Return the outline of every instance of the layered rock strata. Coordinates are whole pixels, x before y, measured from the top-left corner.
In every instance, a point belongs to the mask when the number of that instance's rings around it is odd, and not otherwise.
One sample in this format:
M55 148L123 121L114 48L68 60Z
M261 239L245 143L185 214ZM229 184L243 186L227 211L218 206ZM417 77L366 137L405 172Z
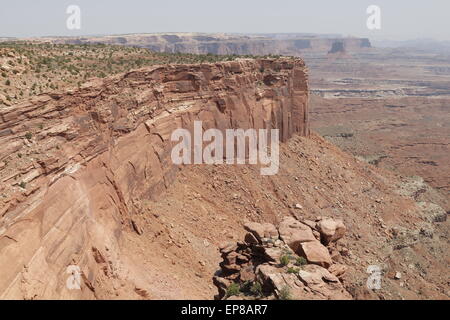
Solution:
M53 92L0 110L0 195L0 298L98 298L94 287L101 275L116 276L122 269L120 241L123 230L137 228L133 222L133 214L139 211L141 200L155 198L174 180L178 167L172 164L170 156L173 143L169 140L173 130L183 127L192 130L194 120L202 120L204 129L215 128L222 130L230 128L279 128L281 141L285 141L294 134L308 135L308 94L307 73L303 60L283 58L255 60L248 59L214 64L163 66L141 69L104 79L95 79L70 92ZM85 290L67 290L67 268L72 264L80 268Z

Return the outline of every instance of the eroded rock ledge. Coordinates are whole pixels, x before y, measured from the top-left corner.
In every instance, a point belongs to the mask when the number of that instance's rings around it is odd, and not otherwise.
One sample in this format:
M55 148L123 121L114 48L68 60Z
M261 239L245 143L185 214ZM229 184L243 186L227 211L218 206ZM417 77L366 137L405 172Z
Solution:
M191 129L194 120L202 120L204 128L279 128L281 140L285 141L294 133L305 135L309 133L307 116L308 94L306 67L301 59L282 58L254 60L248 59L214 64L163 66L142 69L101 80L93 80L70 92L42 95L25 102L0 110L0 194L0 298L91 298L96 296L95 286L99 273L114 276L120 256L120 239L123 228L132 228L132 217L142 199L157 197L174 179L178 168L170 163L170 133L180 127ZM70 291L66 289L66 267L72 263L80 266L86 286L90 290Z

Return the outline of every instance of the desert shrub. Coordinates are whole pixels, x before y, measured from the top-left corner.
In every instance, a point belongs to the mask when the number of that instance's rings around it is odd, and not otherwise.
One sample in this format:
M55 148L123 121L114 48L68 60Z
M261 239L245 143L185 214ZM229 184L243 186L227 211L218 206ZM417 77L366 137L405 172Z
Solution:
M26 183L22 181L22 182L19 183L19 187L23 189L27 188L26 187Z
M32 138L32 133L28 132L25 134L25 137L29 140L33 139Z
M289 263L291 258L290 255L286 254L285 254L281 256L280 261L282 266L287 266Z
M226 296L228 297L232 296L236 296L240 294L240 288L239 284L235 283L233 283L227 288L226 292Z
M298 266L302 266L307 264L307 262L306 258L302 257L298 257L296 260L296 263L294 263Z
M250 291L253 295L258 296L262 296L262 288L261 284L257 281L255 281L250 288Z
M292 298L292 296L290 288L288 286L284 286L280 291L278 296L279 300L291 300Z
M289 267L287 271L288 273L292 273L295 274L299 272L299 269L298 268L290 267Z

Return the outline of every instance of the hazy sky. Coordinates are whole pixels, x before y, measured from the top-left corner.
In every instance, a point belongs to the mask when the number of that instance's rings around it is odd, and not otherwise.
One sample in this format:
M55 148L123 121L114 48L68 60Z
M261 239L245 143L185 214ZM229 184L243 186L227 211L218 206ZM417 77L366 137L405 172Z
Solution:
M258 33L284 32L339 33L344 35L365 36L380 38L407 39L414 38L432 38L450 40L450 0L261 0L78 0L0 0L0 36L31 37L29 36L112 34L148 32L225 32ZM367 15L366 8L370 5L378 5L381 9L381 30L369 31L366 26ZM81 30L69 30L66 26L67 17L66 10L69 5L78 5L81 10Z

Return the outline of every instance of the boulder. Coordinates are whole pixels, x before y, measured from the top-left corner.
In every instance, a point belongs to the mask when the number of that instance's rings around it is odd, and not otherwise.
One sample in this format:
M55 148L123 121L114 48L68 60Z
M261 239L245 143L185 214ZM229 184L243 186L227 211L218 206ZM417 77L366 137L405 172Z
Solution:
M316 265L308 265L303 268L303 269L299 271L298 275L301 280L308 285L311 285L320 283L325 280L325 281L330 282L339 283L339 279L334 275L324 268Z
M283 254L281 248L277 247L272 247L270 248L264 248L264 252L267 258L271 261L278 263L280 263L280 259Z
M266 264L262 264L258 266L257 265L255 272L256 275L256 279L262 283L264 283L269 279L272 274L276 274L281 272L282 271L278 268L272 265Z
M353 298L344 288L342 284L337 277L324 268L316 265L307 265L300 270L298 274L299 279L319 298L331 300L349 300Z
M230 252L229 254L224 257L224 262L228 265L236 264L236 260L239 254L236 252Z
M226 279L218 276L214 276L213 279L213 283L218 289L218 293L217 298L220 298L226 295L226 291L228 287L232 282L232 281Z
M240 281L245 283L246 282L253 282L255 279L255 275L253 265L248 265L241 269L240 274Z
M332 260L327 248L318 241L313 241L309 242L305 242L301 243L296 253L304 257L310 263L318 265L327 268L332 264Z
M221 265L222 269L226 272L235 273L240 271L241 269L241 267L239 265L235 264L225 264Z
M245 230L246 230L255 236L258 241L261 242L263 238L276 239L279 237L278 232L274 225L269 223L265 223L249 222L244 225Z
M330 243L338 240L343 237L346 231L346 228L342 220L335 220L331 218L325 218L318 221L316 225L317 230L321 233L321 240L324 245L326 245Z
M303 267L297 274L281 272L279 268L264 264L257 267L257 279L263 284L263 288L274 292L277 297L280 298L280 293L284 290L288 290L290 299L301 300L348 300L352 299L351 295L345 290L338 278L322 267L315 265L308 265Z
M341 278L345 273L347 269L347 268L345 265L341 264L332 264L328 269L329 272L339 278Z
M219 245L219 249L221 253L226 255L227 254L231 252L236 250L237 248L237 244L232 242L224 242Z
M300 222L292 217L285 217L281 222L279 226L279 231L281 239L295 252L298 250L300 244L303 242L317 241L313 234L313 233L310 227Z

